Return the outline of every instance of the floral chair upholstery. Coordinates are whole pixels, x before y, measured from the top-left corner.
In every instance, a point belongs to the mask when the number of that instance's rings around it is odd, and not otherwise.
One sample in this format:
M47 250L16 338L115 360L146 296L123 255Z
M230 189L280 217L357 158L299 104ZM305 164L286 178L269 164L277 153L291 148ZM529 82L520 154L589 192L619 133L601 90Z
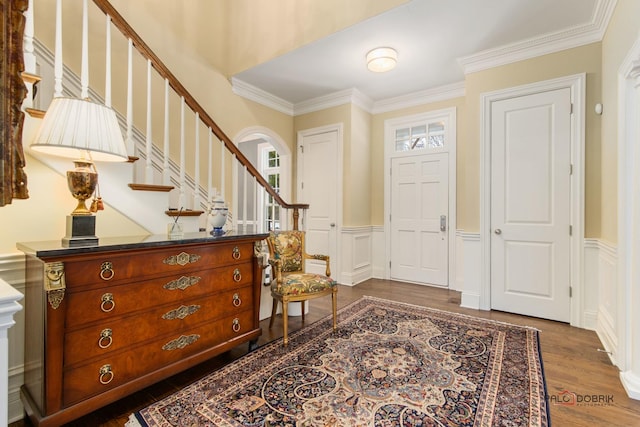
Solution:
M311 299L331 294L332 298L333 328L337 330L337 282L330 277L330 258L326 255L310 255L305 252L305 235L303 231L294 230L290 231L271 232L267 239L270 255L269 262L272 268L271 294L273 298L272 312L269 327L272 327L277 310L278 303L282 303L283 327L283 344L288 346L288 302L300 301L302 306L302 318L304 322L305 301ZM313 259L325 261L326 265L325 275L309 273L305 273L305 263L307 259Z

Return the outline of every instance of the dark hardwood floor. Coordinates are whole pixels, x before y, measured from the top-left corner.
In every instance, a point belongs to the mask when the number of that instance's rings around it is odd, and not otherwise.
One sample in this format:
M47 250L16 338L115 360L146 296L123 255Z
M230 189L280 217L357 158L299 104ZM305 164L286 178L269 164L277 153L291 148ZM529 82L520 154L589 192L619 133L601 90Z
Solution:
M339 307L345 306L364 295L372 296L477 316L539 329L543 360L548 391L552 399L565 391L573 392L584 401L601 401L597 404L587 403L566 406L551 402L550 407L552 425L560 427L615 426L640 426L640 402L628 398L620 382L618 369L611 364L606 353L598 351L602 346L595 332L572 327L567 324L495 311L482 311L460 308L460 293L437 288L383 280L373 279L352 287L340 286L338 295ZM248 346L244 345L180 374L138 392L67 425L77 427L123 426L131 413L170 394L214 370L246 354ZM330 297L311 300L309 313L304 321L308 324L318 320L330 314ZM259 340L260 345L281 337L282 318L278 317L272 330L268 329L268 319L261 321L263 333ZM303 326L300 318L290 318L289 325L291 332ZM13 423L8 427L22 427L31 425L27 420Z

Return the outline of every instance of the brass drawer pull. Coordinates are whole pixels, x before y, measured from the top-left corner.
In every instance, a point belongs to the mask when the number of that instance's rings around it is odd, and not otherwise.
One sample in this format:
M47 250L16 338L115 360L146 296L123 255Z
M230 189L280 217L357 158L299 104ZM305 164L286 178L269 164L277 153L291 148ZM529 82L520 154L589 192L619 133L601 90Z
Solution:
M183 266L190 263L194 263L198 261L202 256L195 254L190 254L183 252L179 254L170 256L163 260L163 263L170 265L178 265Z
M233 276L233 280L236 282L240 282L242 278L242 276L239 269L235 269L234 272Z
M112 330L108 328L101 330L100 337L98 342L98 346L102 349L104 349L109 348L113 341L112 333Z
M178 338L166 343L162 348L163 350L170 351L183 348L197 341L201 337L198 334L188 335L189 336L182 335Z
M166 320L172 320L179 319L181 320L192 314L196 313L201 307L200 305L193 305L187 306L181 305L178 309L171 310L166 313L162 315L162 318Z
M236 293L233 295L233 299L232 302L235 307L239 307L242 303L242 301L240 298L238 293Z
M106 313L112 311L115 307L115 302L113 298L113 294L111 293L106 293L104 294L103 294L101 299L102 301L100 307L102 311Z
M113 266L111 262L107 261L107 262L102 263L101 267L100 276L103 280L108 281L112 279L114 277L115 273L113 269Z
M178 279L170 281L163 286L164 289L171 290L177 290L175 289L183 290L187 289L187 288L196 284L201 280L201 277L195 276L183 276Z
M237 260L240 259L241 255L240 250L238 247L239 246L235 246L232 253L232 257Z
M112 381L114 377L114 373L111 369L111 365L107 364L105 364L100 368L99 373L99 379L100 383L104 385L108 384Z
M240 326L240 322L238 318L235 318L233 321L232 326L232 330L237 333L238 332L239 332L241 328Z

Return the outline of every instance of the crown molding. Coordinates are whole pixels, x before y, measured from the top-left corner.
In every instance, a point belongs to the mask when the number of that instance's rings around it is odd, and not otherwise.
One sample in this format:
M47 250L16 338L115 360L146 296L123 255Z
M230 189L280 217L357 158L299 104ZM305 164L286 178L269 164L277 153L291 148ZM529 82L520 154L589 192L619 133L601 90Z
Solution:
M232 92L237 95L273 109L282 113L292 116L294 115L294 105L287 101L259 88L234 77L232 77L231 80Z
M370 112L373 114L378 114L431 103L465 96L465 81L459 82L428 89L421 91L382 100L374 102L373 108Z
M459 58L458 62L463 69L465 75L471 73L503 65L565 50L601 41L604 35L614 10L617 0L598 0L590 23L573 27L567 29L503 46L495 49L485 50L469 56Z
M372 110L373 102L371 99L355 88L351 88L315 98L295 104L294 109L294 115L296 116L322 110L329 108L346 104L353 104L368 112Z

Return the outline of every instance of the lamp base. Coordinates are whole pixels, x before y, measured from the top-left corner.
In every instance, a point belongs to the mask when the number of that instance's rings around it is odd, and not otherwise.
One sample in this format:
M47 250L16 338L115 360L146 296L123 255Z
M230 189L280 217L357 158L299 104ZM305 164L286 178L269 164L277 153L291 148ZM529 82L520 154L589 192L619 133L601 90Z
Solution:
M68 215L66 222L66 236L62 238L62 245L65 247L92 246L97 245L99 240L95 233L95 223L96 217L92 215L86 215L80 216Z

